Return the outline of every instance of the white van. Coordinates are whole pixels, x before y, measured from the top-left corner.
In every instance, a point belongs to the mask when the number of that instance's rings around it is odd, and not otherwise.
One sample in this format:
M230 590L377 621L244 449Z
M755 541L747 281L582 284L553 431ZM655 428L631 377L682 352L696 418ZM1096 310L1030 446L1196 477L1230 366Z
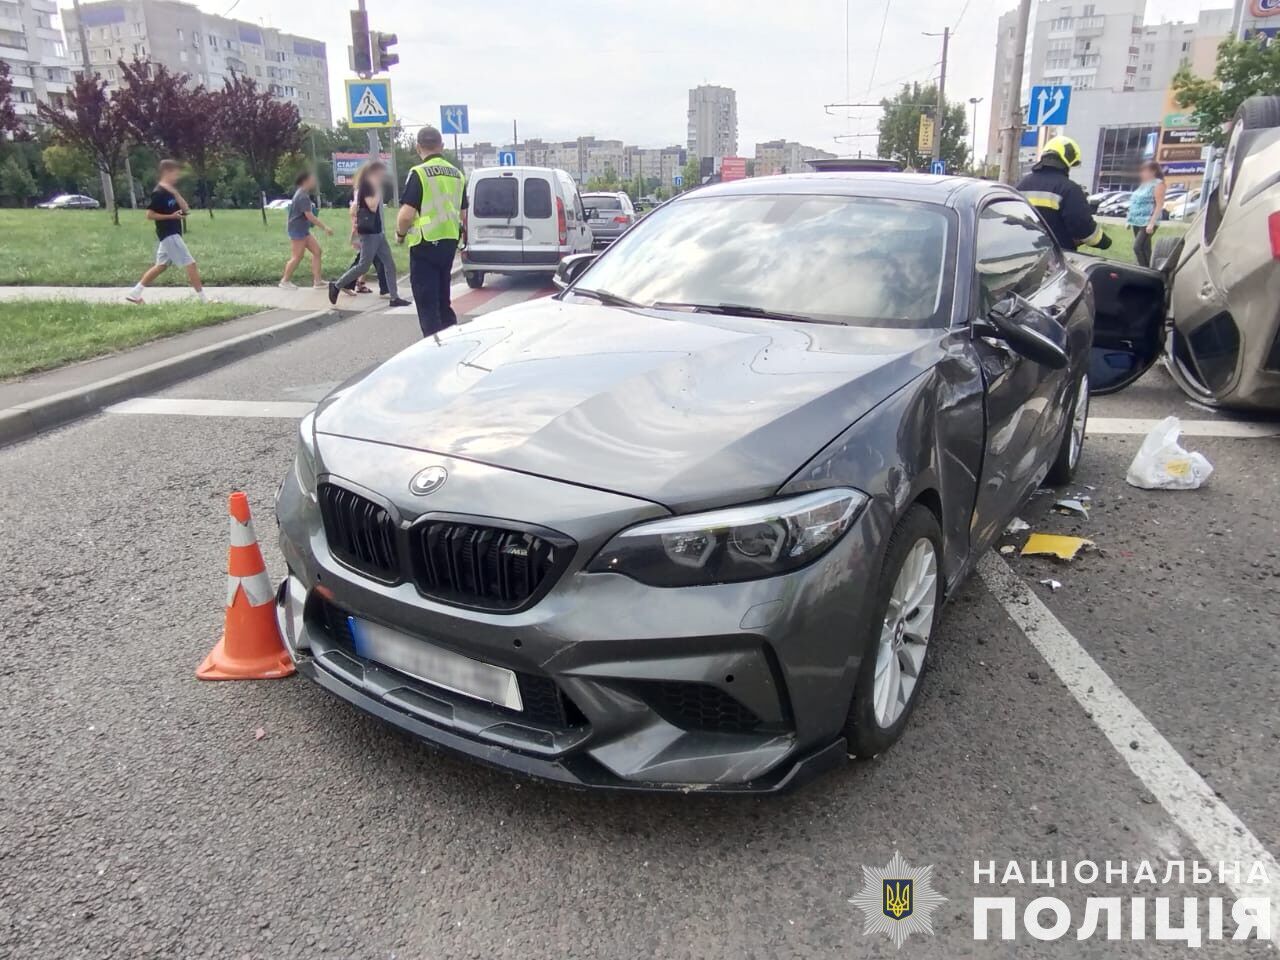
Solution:
M481 288L486 273L553 275L562 257L591 251L593 242L584 207L573 179L564 170L529 166L481 168L473 173L466 184L467 204L464 216L466 242L460 251L464 274L469 287Z

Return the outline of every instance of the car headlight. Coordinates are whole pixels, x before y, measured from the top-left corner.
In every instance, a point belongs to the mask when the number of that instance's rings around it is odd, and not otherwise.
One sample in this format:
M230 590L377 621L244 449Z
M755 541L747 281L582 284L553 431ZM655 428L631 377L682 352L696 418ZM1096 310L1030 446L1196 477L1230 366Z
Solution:
M773 576L799 568L825 553L848 529L869 498L862 492L847 488L833 488L756 504L642 523L619 533L600 551L586 569L590 572L611 572L623 574L651 586L669 587L736 582Z
M314 413L308 413L300 422L297 448L294 464L295 476L300 487L308 496L314 496L317 482L314 431Z

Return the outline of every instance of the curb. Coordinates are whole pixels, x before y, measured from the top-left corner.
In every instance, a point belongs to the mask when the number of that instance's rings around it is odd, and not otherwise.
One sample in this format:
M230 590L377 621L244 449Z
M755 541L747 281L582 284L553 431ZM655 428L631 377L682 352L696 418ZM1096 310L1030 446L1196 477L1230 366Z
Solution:
M0 411L0 447L30 438L53 428L95 413L107 406L142 393L158 390L324 328L342 319L345 315L335 310L323 309L218 343L192 350L119 375Z

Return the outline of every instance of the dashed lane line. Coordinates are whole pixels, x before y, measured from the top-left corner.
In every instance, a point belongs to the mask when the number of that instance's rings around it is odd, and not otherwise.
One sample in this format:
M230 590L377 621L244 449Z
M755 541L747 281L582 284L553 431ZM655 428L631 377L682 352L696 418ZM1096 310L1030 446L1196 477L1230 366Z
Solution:
M1136 706L1004 560L990 552L979 563L978 570L985 585L1133 772L1209 862L1242 863L1241 877L1226 884L1237 897L1269 897L1273 909L1280 905L1280 863ZM1268 878L1265 884L1245 883L1254 862L1262 864ZM1280 948L1280 924L1273 924L1272 943Z

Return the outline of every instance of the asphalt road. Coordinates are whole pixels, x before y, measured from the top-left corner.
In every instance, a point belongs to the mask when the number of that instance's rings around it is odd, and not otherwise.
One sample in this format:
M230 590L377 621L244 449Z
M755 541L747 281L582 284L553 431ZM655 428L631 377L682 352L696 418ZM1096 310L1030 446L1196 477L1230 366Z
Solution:
M107 413L0 452L0 562L7 612L0 680L0 957L492 958L1012 957L1011 944L972 941L973 895L1060 896L1072 908L1072 932L1060 943L1018 938L1017 957L1169 957L1188 951L1162 942L1075 941L1085 896L1232 896L1220 885L975 888L972 861L1216 859L1198 828L1181 828L1165 781L1138 774L983 578L970 579L947 609L920 705L901 744L875 761L852 763L789 795L766 799L601 795L551 788L435 753L392 732L303 680L206 685L192 673L221 631L228 490L247 490L273 578L283 573L271 518L272 495L294 452L293 419ZM1052 495L1037 496L1023 515L1037 530L1088 535L1100 548L1070 563L1007 556L1021 589L1031 592L1266 850L1280 851L1280 731L1273 682L1280 669L1280 439L1189 438L1217 468L1204 490L1166 494L1137 491L1122 480L1139 436L1091 436L1074 492L1093 498L1087 521L1051 512ZM364 315L167 391L168 398L305 401L417 339L416 319L403 313ZM899 952L883 935L865 935L855 906L864 866L883 867L897 849L914 866L931 864L942 903L931 936L913 935ZM1095 403L1095 417L1216 417L1189 404L1158 370L1124 395ZM462 303L474 312L530 297L537 288L499 281ZM1214 944L1216 956L1274 957L1271 944Z

